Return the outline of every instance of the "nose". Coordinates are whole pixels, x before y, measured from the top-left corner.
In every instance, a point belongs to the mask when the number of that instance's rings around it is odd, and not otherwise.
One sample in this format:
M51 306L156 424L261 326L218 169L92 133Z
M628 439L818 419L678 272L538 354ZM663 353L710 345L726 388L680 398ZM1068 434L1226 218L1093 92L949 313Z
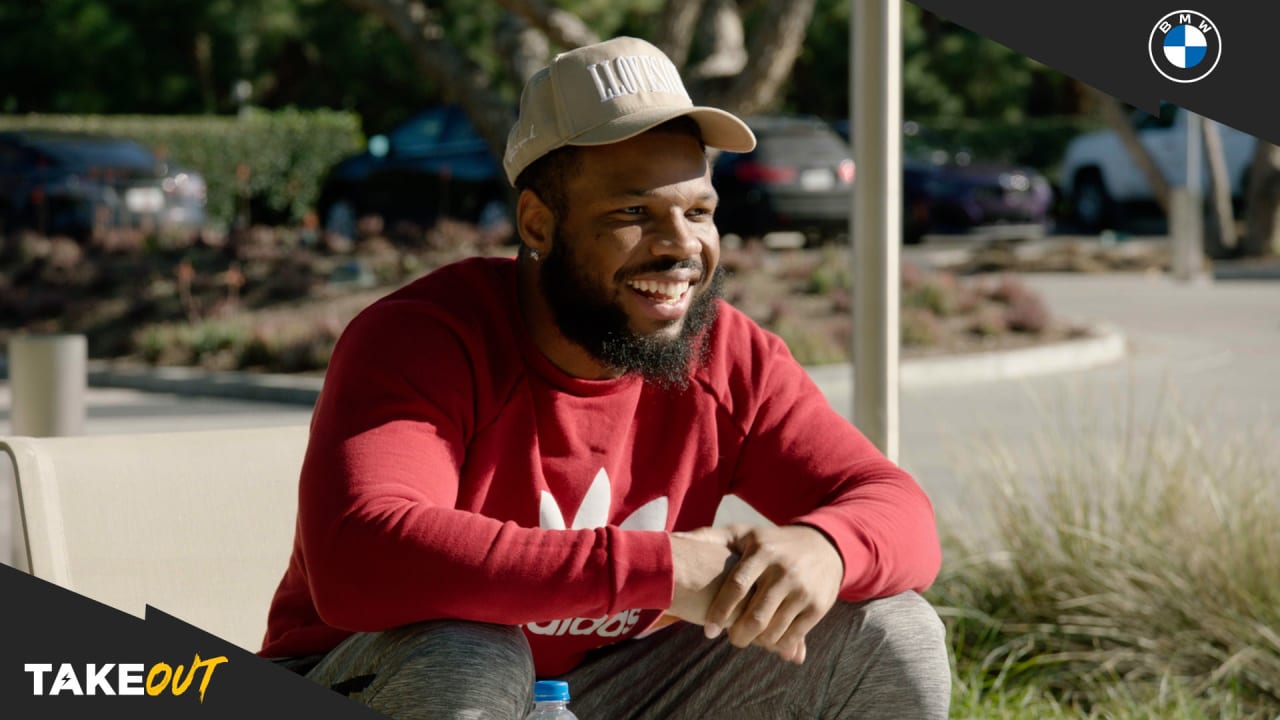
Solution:
M703 226L710 227L710 223L695 225L682 212L673 211L668 222L664 223L658 230L659 235L652 245L654 254L663 257L684 258L695 257L701 254L705 235L707 231Z

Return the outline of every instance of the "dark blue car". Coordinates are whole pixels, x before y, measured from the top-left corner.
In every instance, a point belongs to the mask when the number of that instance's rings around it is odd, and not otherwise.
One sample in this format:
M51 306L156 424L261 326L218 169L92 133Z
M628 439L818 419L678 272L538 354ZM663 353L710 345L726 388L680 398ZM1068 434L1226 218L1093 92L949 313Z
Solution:
M185 231L201 227L205 221L206 185L201 173L162 159L140 142L122 137L37 129L0 131L0 235L25 229L48 235L67 235L84 241L98 228L147 227Z
M913 121L904 122L903 145L903 238L906 243L921 242L926 234L963 234L979 228L998 226L1017 227L1034 234L1044 233L1050 223L1053 199L1051 185L1041 173L1031 168L998 162L976 162L968 151L946 149L943 142L933 133ZM846 140L850 137L848 120L836 120L831 124Z
M411 117L384 135L372 136L365 151L344 159L334 166L324 182L317 206L326 229L351 237L357 219L369 215L379 215L388 226L408 221L426 229L443 217L478 223L499 211L505 198L505 180L501 167L460 106L449 105L430 108Z

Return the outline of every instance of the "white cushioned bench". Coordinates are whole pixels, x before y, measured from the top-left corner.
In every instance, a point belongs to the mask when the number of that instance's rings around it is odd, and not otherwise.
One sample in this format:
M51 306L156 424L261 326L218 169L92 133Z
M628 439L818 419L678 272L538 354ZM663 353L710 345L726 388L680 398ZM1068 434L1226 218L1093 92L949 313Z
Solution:
M294 532L298 476L308 437L306 425L262 428L48 438L0 437L0 462L11 462L16 481L20 523L15 532L25 543L27 568L34 575L141 618L148 604L250 651L257 651L264 636L268 604L288 562Z

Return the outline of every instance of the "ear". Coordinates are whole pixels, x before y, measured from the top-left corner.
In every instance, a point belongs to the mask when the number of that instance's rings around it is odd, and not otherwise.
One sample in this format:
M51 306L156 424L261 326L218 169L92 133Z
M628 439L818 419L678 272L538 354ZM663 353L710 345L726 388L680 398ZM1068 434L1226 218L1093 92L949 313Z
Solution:
M531 250L536 251L545 258L551 250L555 219L551 209L531 190L523 190L518 197L516 224L522 243Z

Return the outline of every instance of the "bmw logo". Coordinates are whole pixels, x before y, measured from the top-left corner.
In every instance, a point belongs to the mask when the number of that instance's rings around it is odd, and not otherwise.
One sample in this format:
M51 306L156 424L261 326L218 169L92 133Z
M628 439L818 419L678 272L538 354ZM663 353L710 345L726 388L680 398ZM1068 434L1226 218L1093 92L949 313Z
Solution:
M1149 41L1149 53L1151 61L1159 73L1173 82L1190 83L1203 79L1215 69L1221 56L1222 44L1217 27L1208 17L1196 11L1180 10L1166 14L1153 27Z

